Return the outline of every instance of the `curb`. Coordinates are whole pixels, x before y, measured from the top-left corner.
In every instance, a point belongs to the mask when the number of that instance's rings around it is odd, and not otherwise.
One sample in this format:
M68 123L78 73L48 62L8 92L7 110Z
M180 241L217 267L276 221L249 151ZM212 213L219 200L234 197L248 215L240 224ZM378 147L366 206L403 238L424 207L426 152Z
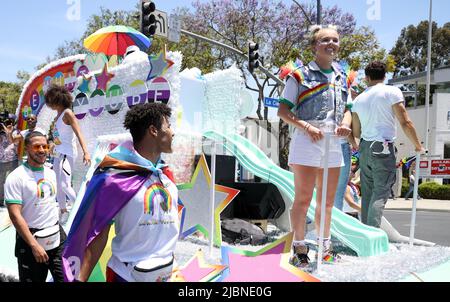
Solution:
M418 208L415 210L420 211L435 212L439 212L450 213L450 209L436 209L422 208ZM410 211L413 209L411 208L385 208L385 210L389 210L406 211Z

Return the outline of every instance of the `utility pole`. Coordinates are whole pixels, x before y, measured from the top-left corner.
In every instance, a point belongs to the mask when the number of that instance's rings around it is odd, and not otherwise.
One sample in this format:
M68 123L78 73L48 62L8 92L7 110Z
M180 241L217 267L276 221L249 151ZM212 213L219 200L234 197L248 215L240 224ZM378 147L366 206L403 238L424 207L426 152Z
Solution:
M321 0L317 0L317 25L320 25L321 23Z
M426 95L425 105L426 111L426 122L425 145L425 149L428 150L429 146L429 141L430 129L429 125L430 121L430 96L431 92L430 91L431 79L432 59L431 61L432 53L432 28L433 24L432 11L432 0L429 0L429 20L428 37L427 60L427 72Z

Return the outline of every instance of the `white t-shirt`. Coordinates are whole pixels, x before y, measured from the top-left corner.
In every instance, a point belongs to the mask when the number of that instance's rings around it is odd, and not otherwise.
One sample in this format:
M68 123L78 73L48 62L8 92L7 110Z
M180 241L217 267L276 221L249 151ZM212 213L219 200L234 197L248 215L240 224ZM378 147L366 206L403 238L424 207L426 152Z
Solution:
M55 225L59 219L58 203L56 201L56 177L55 172L47 167L39 169L30 167L26 162L8 175L5 184L5 202L8 204L22 204L22 215L27 223L29 228L43 229Z
M161 174L162 183L157 175L153 175L144 184L138 192L125 206L118 214L115 218L115 229L116 235L112 241L112 256L108 263L109 267L127 281L134 281L130 274L133 267L138 262L153 259L157 259L166 264L172 257L179 236L178 199L178 191L176 186L166 175ZM169 186L164 187L163 183ZM128 267L125 263L129 263Z
M74 132L71 126L64 123L63 118L65 114L68 109L66 109L59 117L56 122L52 134L53 134L53 138L55 145L55 151L68 156L72 158L76 158L77 153L76 142L76 137Z
M394 112L392 106L396 104L404 101L403 94L399 88L392 86L388 86L381 83L374 86L370 87L356 98L354 102L352 111L357 113L361 124L361 135L364 140L369 141L376 141L383 142L387 141L392 142L396 139L396 128Z
M20 135L25 139L25 138L31 130L29 129L25 129L27 130L20 131ZM44 135L46 135L46 132L43 130L37 127L34 130L33 128L33 132L39 132L43 134Z

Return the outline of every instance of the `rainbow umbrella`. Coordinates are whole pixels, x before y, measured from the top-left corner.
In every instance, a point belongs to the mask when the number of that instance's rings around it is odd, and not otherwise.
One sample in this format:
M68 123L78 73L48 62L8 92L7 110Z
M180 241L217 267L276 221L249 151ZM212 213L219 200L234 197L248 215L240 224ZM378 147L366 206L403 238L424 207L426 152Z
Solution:
M107 26L95 32L84 40L84 47L96 53L103 53L106 55L124 55L128 46L135 45L139 47L142 51L146 51L151 46L151 41L140 32L129 26L117 25L113 26Z

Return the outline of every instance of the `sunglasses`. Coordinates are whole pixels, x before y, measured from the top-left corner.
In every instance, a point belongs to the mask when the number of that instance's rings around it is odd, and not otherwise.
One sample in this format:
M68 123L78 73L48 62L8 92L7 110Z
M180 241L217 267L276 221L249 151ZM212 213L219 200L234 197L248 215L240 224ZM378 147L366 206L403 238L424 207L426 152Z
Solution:
M32 148L33 151L36 152L40 152L41 150L41 148L44 152L48 152L49 150L49 145L33 145Z
M332 43L338 45L339 45L340 42L339 39L335 38L324 38L320 40L319 39L319 43L323 45L325 44L329 44Z

